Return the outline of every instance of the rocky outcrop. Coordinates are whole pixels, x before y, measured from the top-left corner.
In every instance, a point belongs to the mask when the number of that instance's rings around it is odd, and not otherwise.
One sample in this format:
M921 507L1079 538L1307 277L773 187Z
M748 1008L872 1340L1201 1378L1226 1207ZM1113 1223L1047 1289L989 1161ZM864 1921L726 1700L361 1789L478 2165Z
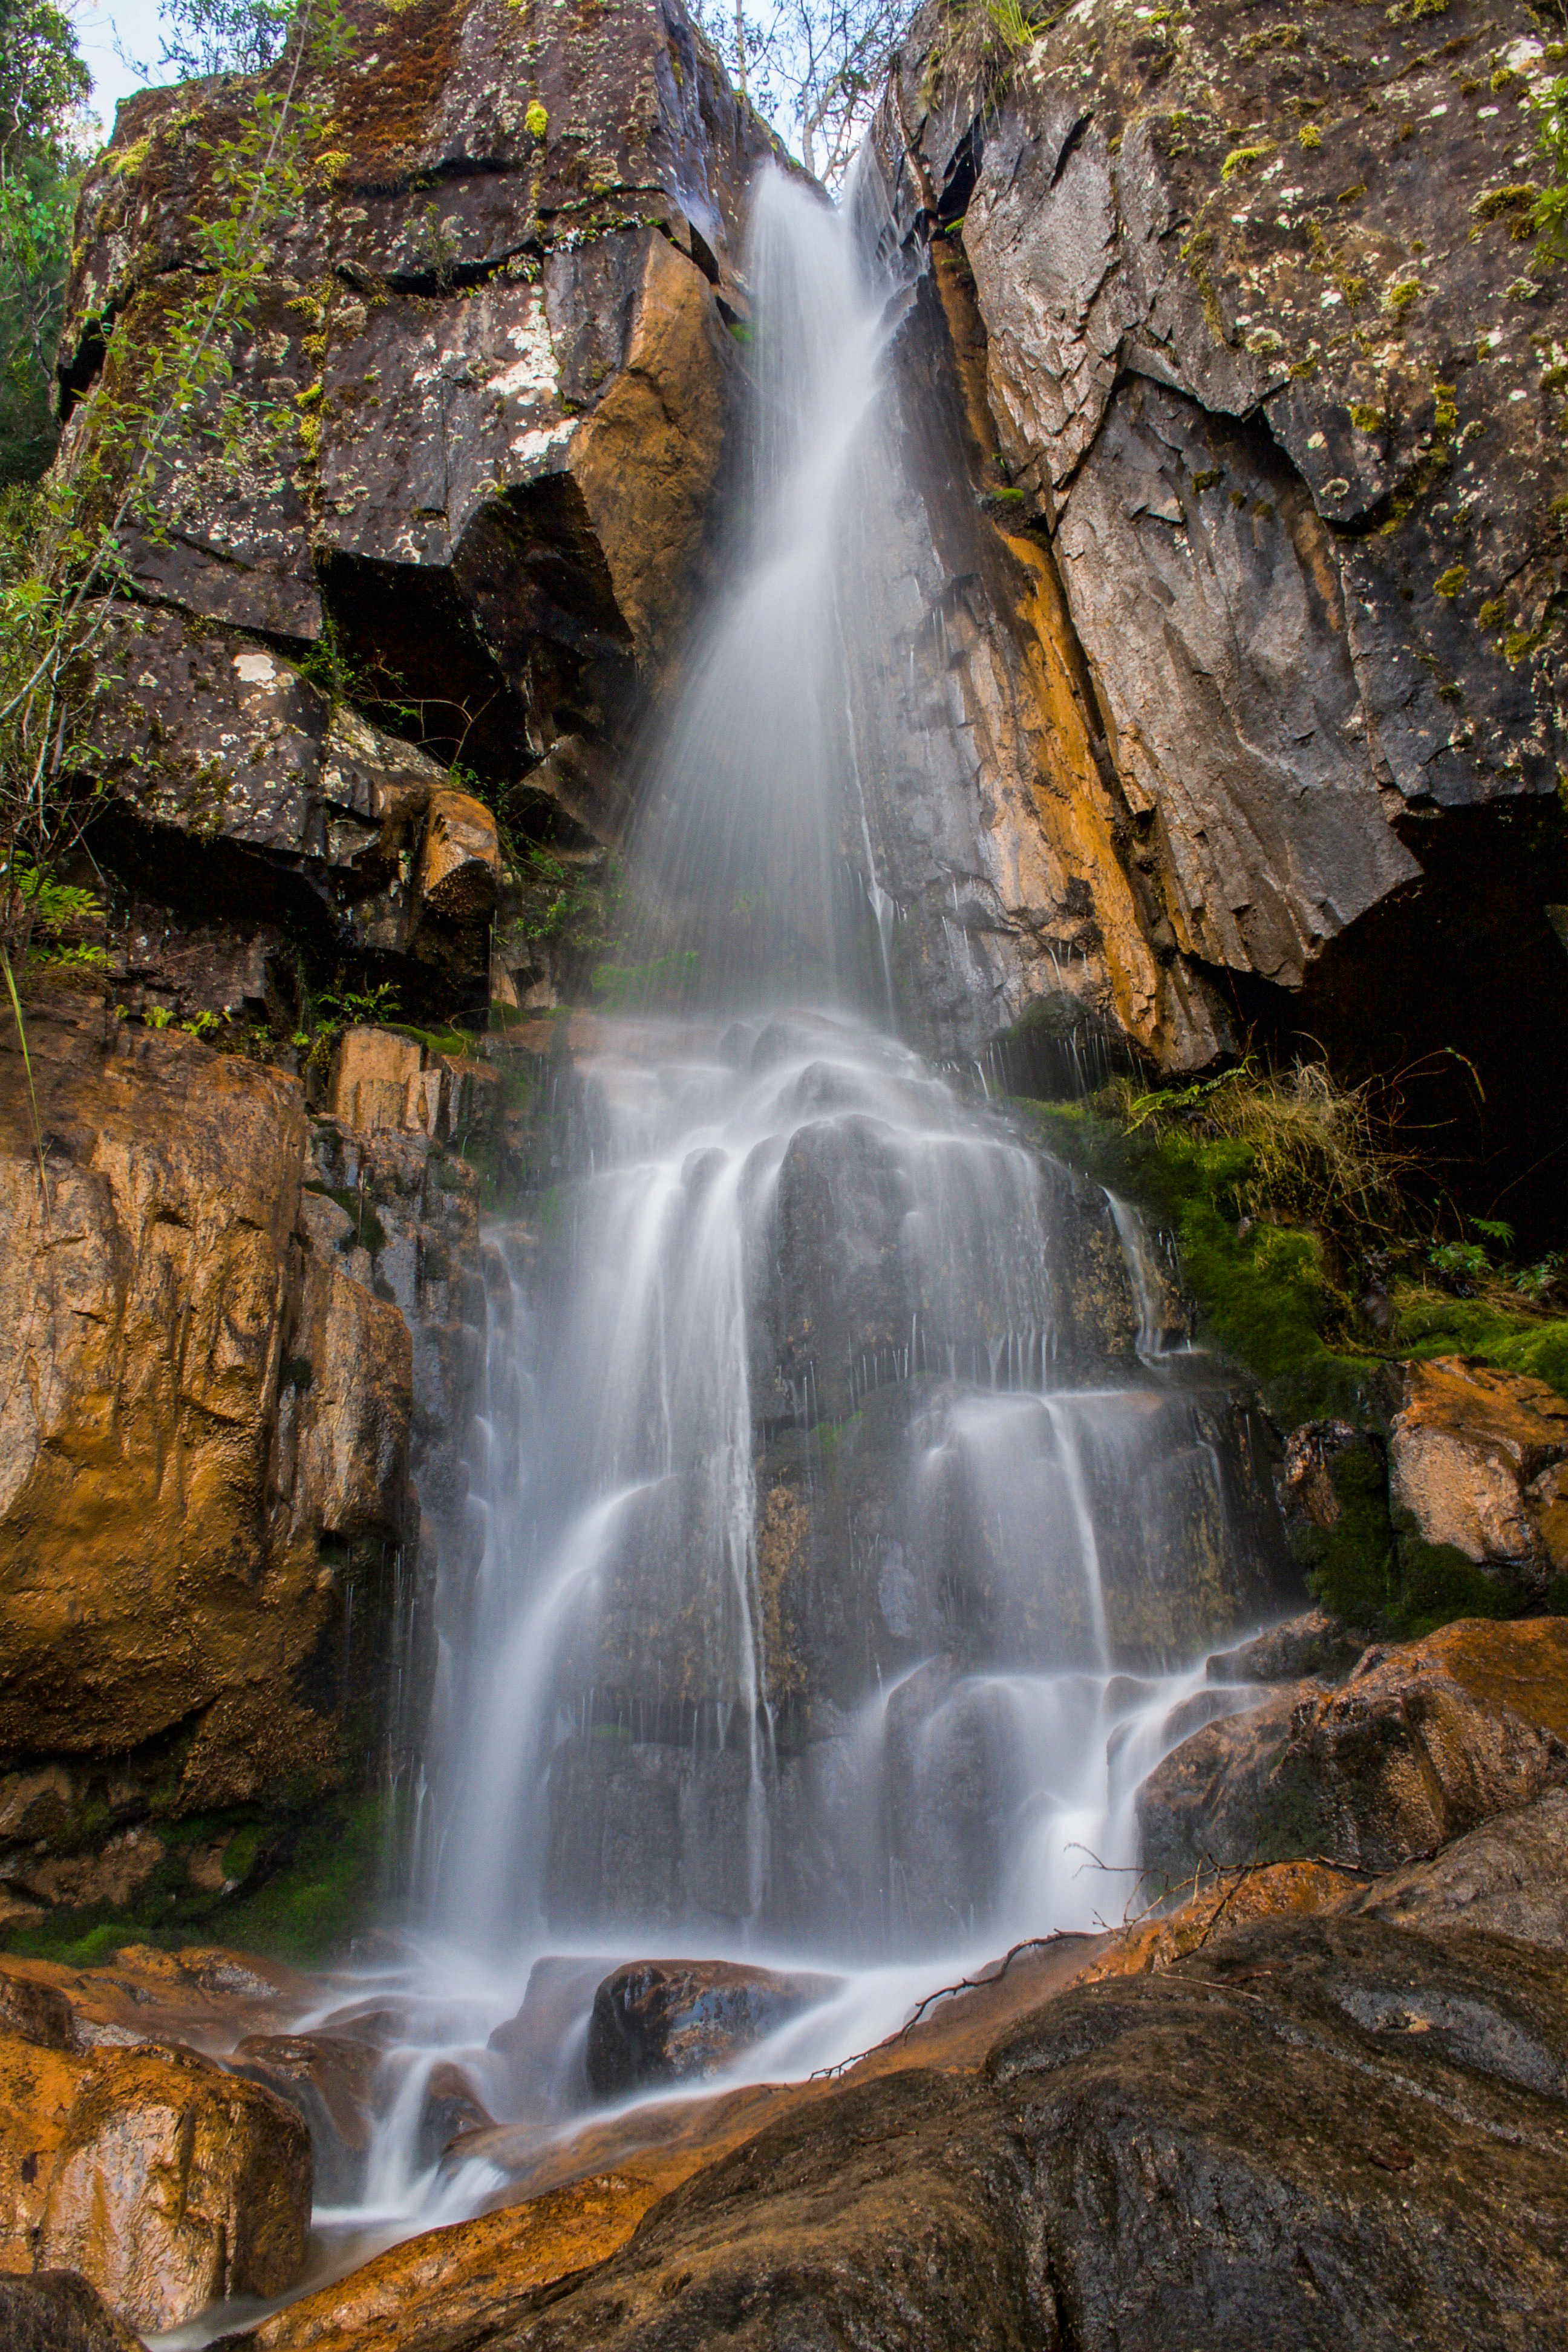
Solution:
M107 2050L79 2057L16 2040L0 2040L0 2167L6 2179L0 2211L0 2266L12 2272L74 2270L89 2280L118 2315L140 2329L177 2326L218 2296L277 2294L292 2284L303 2265L310 2205L310 2141L303 2122L270 2094L185 2051Z
M1266 1631L1231 1650L1211 1654L1205 1668L1210 1680L1224 1683L1293 1683L1308 1678L1339 1680L1355 1665L1365 1645L1354 1640L1336 1620L1318 1609Z
M398 1038L421 1118L381 1132L382 1101L362 1105L364 1130L329 1118L312 1122L295 1080L178 1033L121 1024L65 992L28 1009L28 1050L46 1150L41 1170L33 1148L29 1078L13 1033L0 1047L10 1369L0 1433L0 1870L12 1914L58 1907L165 1916L170 1899L208 1907L280 1858L278 1832L415 1737L419 1692L401 1726L386 1717L394 1653L417 1663L422 1532L426 1588L440 1539L462 1513L458 1441L466 1428L475 1307L473 1179L440 1139L467 1122L484 1133L496 1083Z
M1202 1045L1170 1024L1159 991L1220 974L1244 1006L1373 1056L1355 996L1373 972L1379 1024L1475 1052L1509 1094L1493 1113L1548 1131L1522 1088L1561 1026L1568 976L1543 907L1560 894L1564 844L1556 804L1560 432L1553 337L1562 331L1560 277L1519 237L1534 164L1530 97L1549 67L1533 18L1455 0L1440 28L1401 16L1373 42L1348 0L1302 30L1288 14L1244 21L1222 0L1167 20L1096 0L1013 52L978 20L928 8L882 105L875 136L897 237L973 285L973 373L1005 471L1010 534L1032 541L1061 588L1039 614L1043 661L1079 669L1105 748L1103 871L1085 874L1122 1023L1167 1061ZM1128 906L1163 982L1129 940Z
M126 558L146 608L123 613L95 720L100 771L118 799L100 855L139 894L115 940L130 980L203 990L180 943L219 914L233 961L250 952L288 992L280 942L383 959L411 1012L483 1012L490 998L489 922L505 879L489 809L507 795L514 836L612 843L626 814L620 764L641 711L665 677L707 563L742 354L730 331L745 308L737 273L748 180L774 146L679 11L633 0L589 18L495 0L422 0L387 18L366 0L347 9L334 60L308 68L295 100L331 131L305 203L279 221L254 311L234 340L226 392L262 420L242 451L223 451L199 423L163 456L157 531L128 529ZM84 189L60 373L72 413L67 455L96 434L94 389L123 390L202 253L216 145L243 133L251 92L234 81L143 93L127 104ZM458 758L485 793L442 793Z
M479 2338L537 2351L864 2340L953 2346L1067 2343L1121 2352L1218 2339L1242 2324L1261 2341L1310 2344L1356 2338L1398 2347L1496 2332L1500 2315L1531 2352L1552 2343L1568 2257L1568 2187L1557 2132L1568 2087L1568 2021L1556 1959L1495 1935L1428 1937L1365 1919L1272 1918L1216 1938L1164 1970L1060 1992L950 2073L908 2051L846 2083L777 2094L774 2117L663 2198L620 2251L602 2179L585 2179L575 2243L554 2254L551 2238L574 2213L571 2188L418 2241L261 2326L260 2352L348 2344L456 2347ZM487 2279L492 2326L476 2306L474 2281Z
M1542 1381L1450 1357L1408 1367L1405 1403L1393 1421L1388 1445L1391 1501L1428 1544L1447 1546L1524 1591L1542 1591L1553 1575L1568 1572L1568 1403Z
M1434 1851L1490 1816L1527 1804L1568 1778L1568 1620L1539 1619L1508 1625L1466 1620L1413 1644L1368 1651L1347 1683L1333 1693L1311 1683L1287 1685L1257 1712L1207 1726L1176 1748L1142 1786L1138 1801L1144 1866L1156 1878L1174 1885L1204 1869L1284 1857L1313 1857L1384 1871Z

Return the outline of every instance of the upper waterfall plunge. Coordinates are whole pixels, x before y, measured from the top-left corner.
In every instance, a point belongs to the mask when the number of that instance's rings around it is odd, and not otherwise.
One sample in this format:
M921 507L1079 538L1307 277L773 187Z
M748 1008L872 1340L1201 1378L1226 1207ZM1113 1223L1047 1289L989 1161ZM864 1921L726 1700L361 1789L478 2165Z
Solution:
M684 965L689 994L730 1012L771 1003L842 1003L861 999L883 1019L889 1006L878 922L891 911L879 894L859 770L878 663L874 606L863 589L868 518L889 464L883 356L902 298L816 194L773 169L760 177L753 200L748 263L753 306L747 343L749 425L729 539L731 576L699 633L675 706L653 744L631 848L640 954L668 983Z

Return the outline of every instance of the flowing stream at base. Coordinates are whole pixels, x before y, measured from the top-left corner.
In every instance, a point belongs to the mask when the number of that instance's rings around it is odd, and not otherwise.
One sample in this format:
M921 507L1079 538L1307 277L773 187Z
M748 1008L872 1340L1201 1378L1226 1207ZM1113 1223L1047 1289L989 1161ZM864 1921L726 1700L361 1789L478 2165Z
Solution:
M1169 1276L1136 1211L1059 1167L1021 1127L885 1032L890 912L858 780L898 671L866 642L858 582L877 553L869 489L894 465L879 371L904 297L868 277L845 222L780 176L760 185L752 248L754 385L747 536L646 782L630 882L650 914L642 961L689 979L686 1013L599 1019L574 1066L559 1184L486 1235L487 1360L471 1460L476 1559L443 1579L434 1744L418 1837L422 1924L401 1929L296 2027L368 2038L379 2052L375 2123L359 2177L318 2211L320 2280L393 2239L476 2210L507 2186L495 2145L446 2145L478 2110L540 2149L595 2115L584 2057L594 1987L621 1961L679 1957L814 1972L809 2003L698 2083L648 2087L623 2105L832 2068L898 2028L922 1997L1023 1938L1119 1922L1136 1880L1138 1785L1181 1737L1253 1696L1207 1676L1202 1651L1268 1613L1235 1410L1214 1367L1173 1331ZM1229 1595L1226 1624L1193 1598Z

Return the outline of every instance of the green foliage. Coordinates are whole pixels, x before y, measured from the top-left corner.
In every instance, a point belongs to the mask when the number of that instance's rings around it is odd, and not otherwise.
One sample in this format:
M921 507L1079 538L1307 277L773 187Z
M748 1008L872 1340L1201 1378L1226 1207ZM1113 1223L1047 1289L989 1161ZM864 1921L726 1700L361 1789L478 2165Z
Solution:
M41 473L55 450L52 369L60 320L81 143L82 110L91 85L69 16L51 0L0 0L0 484L29 481Z
M121 685L114 651L133 636L138 612L126 594L125 535L166 541L205 491L203 471L293 445L296 417L289 403L247 404L231 394L232 353L251 326L284 227L304 207L328 121L328 80L316 70L346 55L348 38L338 0L303 0L290 22L287 70L246 89L233 133L205 148L204 206L184 225L195 261L190 275L158 282L158 310L140 304L132 340L115 329L66 461L30 500L8 501L0 519L0 870L24 860L48 877L80 834L94 807L93 704ZM6 52L0 49L0 123L52 121L58 148L60 99L49 118L23 72L6 119ZM0 899L0 950L14 961L26 951L36 909L22 893ZM48 18L47 0L9 0L28 24ZM50 89L73 88L70 57L62 58ZM181 135L175 122L150 133L153 142Z
M159 1831L176 1844L169 1863L136 1904L124 1909L65 1912L0 1933L0 1946L18 1954L82 1968L105 1966L126 1944L150 1944L164 1949L214 1940L308 1967L340 1956L374 1913L396 1827L394 1810L380 1795L330 1804L296 1830L272 1831L254 1820L234 1825L221 1854L226 1877L244 1882L263 1872L260 1883L232 1895L197 1893L188 1884L179 1846L223 1832L212 1820Z
M394 983L384 982L325 993L314 1001L319 1018L329 1027L338 1028L354 1025L386 1025L398 1003L398 991Z
M1527 218L1547 258L1556 260L1568 255L1568 78L1557 76L1538 89L1529 102L1535 124L1537 151L1546 167L1545 186L1529 191L1532 200Z

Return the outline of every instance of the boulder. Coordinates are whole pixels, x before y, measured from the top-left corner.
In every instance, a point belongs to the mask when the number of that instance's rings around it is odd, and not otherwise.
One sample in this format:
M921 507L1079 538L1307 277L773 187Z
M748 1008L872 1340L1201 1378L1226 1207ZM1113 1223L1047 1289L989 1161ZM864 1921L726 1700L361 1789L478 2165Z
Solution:
M1491 1572L1512 1570L1531 1586L1543 1587L1563 1552L1561 1469L1568 1460L1568 1403L1542 1381L1457 1358L1444 1358L1406 1367L1405 1404L1393 1422L1389 1444L1390 1493L1394 1504L1427 1544L1450 1546Z
M1384 1871L1432 1851L1492 1815L1529 1802L1568 1776L1568 1620L1539 1619L1508 1624L1464 1620L1415 1643L1368 1650L1347 1684L1331 1692L1310 1683L1287 1686L1258 1710L1205 1727L1174 1750L1145 1781L1137 1801L1144 1865L1158 1879L1178 1884L1201 1868L1303 1856Z
M380 2053L363 2039L323 2032L306 2034L252 2034L239 2040L228 2063L230 2071L269 2090L300 2113L310 2133L315 2200L325 2205L353 2204L361 2190L374 2115L374 2088Z
M310 2210L310 2146L305 2125L281 2100L187 2051L109 2050L77 2057L14 2040L0 2041L0 2263L12 2270L74 2270L90 2281L119 2317L142 2329L179 2326L218 2296L279 2294L293 2283L303 2265Z
M454 2141L469 2133L493 2128L493 2121L471 2077L461 2066L444 2062L433 2068L426 2084L419 2118L417 2136L418 2161L423 2168L435 2165L444 2158Z
M1479 1928L1568 1954L1568 1791L1553 1788L1522 1810L1496 1815L1447 1846L1430 1860L1412 1864L1360 1890L1345 1906L1347 1912L1434 1934L1452 1928Z
M1568 2005L1556 1959L1502 1937L1427 1937L1373 1921L1284 1916L1219 1937L1163 1971L1061 1991L950 2074L900 2051L887 2071L783 2092L749 2137L666 2194L620 2251L525 2303L539 2273L519 2263L506 2332L541 2352L647 2352L685 2343L771 2352L779 2345L1071 2346L1082 2352L1166 2352L1171 2344L1374 2345L1391 2351L1489 2339L1510 2323L1520 2345L1547 2352L1568 2281L1568 2176L1557 2134L1568 2098ZM258 2352L380 2345L395 2323L400 2346L452 2346L473 2326L442 2274L410 2270L392 2319L396 2268L407 2247L316 2298L308 2334L289 2312L263 2324ZM460 2262L461 2231L487 2231L499 2309L508 2266L500 2213L417 2242L420 2263ZM373 2318L359 2300L360 2281L381 2298Z
M487 2046L501 2061L506 2088L504 2109L509 2115L540 2108L552 2113L582 2105L586 2091L584 2054L587 2027L596 1990L616 1963L610 1958L546 1955L532 1962L522 2002L516 2015L494 2029Z
M53 2270L29 2277L0 2276L0 2341L8 2352L141 2352L142 2339L114 2315L89 2282L75 2272Z
M585 2058L588 2084L596 2096L609 2099L659 2084L693 2079L718 2072L743 2050L837 1990L837 1978L778 1971L721 1961L647 1961L627 1963L600 1983L594 1999Z
M1206 1669L1209 1680L1224 1683L1288 1683L1310 1678L1335 1680L1351 1672L1365 1646L1322 1610L1313 1610L1264 1632L1235 1649L1211 1654Z

